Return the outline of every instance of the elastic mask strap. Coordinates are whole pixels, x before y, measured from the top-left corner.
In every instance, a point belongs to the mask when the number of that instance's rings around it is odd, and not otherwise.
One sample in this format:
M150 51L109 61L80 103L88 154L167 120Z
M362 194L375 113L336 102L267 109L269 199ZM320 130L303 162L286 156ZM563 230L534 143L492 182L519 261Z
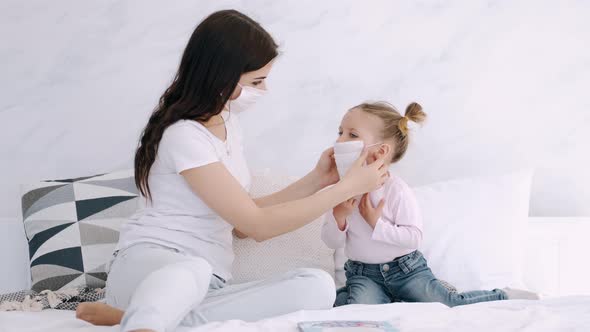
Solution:
M380 143L376 143L363 147L366 149L376 145L382 144L384 142L378 142Z

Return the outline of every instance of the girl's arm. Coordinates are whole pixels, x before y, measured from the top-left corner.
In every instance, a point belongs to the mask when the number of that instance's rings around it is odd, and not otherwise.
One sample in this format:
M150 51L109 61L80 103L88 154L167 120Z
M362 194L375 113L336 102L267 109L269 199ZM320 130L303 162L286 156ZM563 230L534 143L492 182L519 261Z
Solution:
M234 226L242 233L258 241L262 241L297 229L319 217L335 205L354 196L373 190L381 185L387 179L387 169L384 165L384 159L379 159L370 165L362 166L367 156L366 150L361 155L347 174L340 182L333 186L309 196L291 201L261 208L252 200L244 189L229 172L222 163L216 162L202 166L185 170L181 173L192 189L203 201L223 219Z
M373 229L372 238L374 240L391 244L408 249L418 249L422 241L421 218L417 203L411 192L398 192L390 190L390 195L380 202L377 207L373 206L368 194L364 195L359 206L359 210L362 216ZM387 220L383 217L381 212L383 208L389 209L389 215L393 216L395 222Z
M254 199L255 203L260 207L266 207L278 204L303 198L313 194L329 185L336 183L339 179L335 164L333 160L333 148L329 148L323 152L315 168L305 176L282 190L264 197Z
M343 231L340 229L331 210L329 212L325 214L325 220L323 226L322 225L321 237L326 246L332 249L337 249L342 248L345 246L347 234L346 233L348 229L348 224Z
M389 243L407 249L418 249L422 240L422 231L417 227L413 225L395 225L387 221L381 219L377 223L373 232L372 237L373 240Z

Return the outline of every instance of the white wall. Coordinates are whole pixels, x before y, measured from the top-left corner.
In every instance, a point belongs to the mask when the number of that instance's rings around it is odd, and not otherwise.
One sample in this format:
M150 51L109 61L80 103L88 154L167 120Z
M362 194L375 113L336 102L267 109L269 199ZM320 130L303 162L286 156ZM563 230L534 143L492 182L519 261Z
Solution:
M413 185L466 175L498 172L523 167L537 167L531 211L533 215L590 215L590 152L590 102L587 94L590 84L590 2L582 1L264 1L31 1L5 0L0 3L0 183L0 217L17 215L19 203L19 183L45 178L78 176L130 167L138 135L158 97L172 77L182 50L195 25L206 15L221 8L238 8L261 22L280 43L282 54L269 79L270 95L244 118L248 153L252 168L267 168L299 175L312 167L320 151L335 140L339 119L347 108L367 99L386 99L402 109L412 100L422 103L431 119L416 135L408 156L393 169Z

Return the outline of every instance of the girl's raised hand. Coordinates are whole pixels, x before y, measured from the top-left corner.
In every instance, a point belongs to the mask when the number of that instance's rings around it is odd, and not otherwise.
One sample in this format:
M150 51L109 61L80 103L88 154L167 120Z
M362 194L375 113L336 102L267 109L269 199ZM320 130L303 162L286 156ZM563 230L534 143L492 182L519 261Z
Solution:
M362 198L359 205L359 211L361 215L369 225L373 228L375 227L380 217L381 217L383 208L385 203L384 199L381 199L376 208L371 201L369 195L369 193L365 193Z
M340 230L343 231L346 229L346 219L354 210L357 204L357 200L353 198L348 200L341 203L333 208L333 214L336 221Z

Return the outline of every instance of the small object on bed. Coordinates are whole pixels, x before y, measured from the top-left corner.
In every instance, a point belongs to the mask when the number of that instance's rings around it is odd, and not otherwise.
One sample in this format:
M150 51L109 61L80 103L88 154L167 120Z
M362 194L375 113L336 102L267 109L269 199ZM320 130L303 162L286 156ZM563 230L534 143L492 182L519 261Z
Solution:
M387 322L383 321L312 321L308 322L301 322L297 324L301 332L335 332L354 331L358 332L362 331L371 332L398 332L400 331Z
M6 294L0 294L0 311L40 311L46 309L71 310L75 310L80 303L85 302L95 302L104 299L104 289L93 289L86 287L79 287L77 288L68 288L57 291L46 290L39 292L32 290L27 290Z

